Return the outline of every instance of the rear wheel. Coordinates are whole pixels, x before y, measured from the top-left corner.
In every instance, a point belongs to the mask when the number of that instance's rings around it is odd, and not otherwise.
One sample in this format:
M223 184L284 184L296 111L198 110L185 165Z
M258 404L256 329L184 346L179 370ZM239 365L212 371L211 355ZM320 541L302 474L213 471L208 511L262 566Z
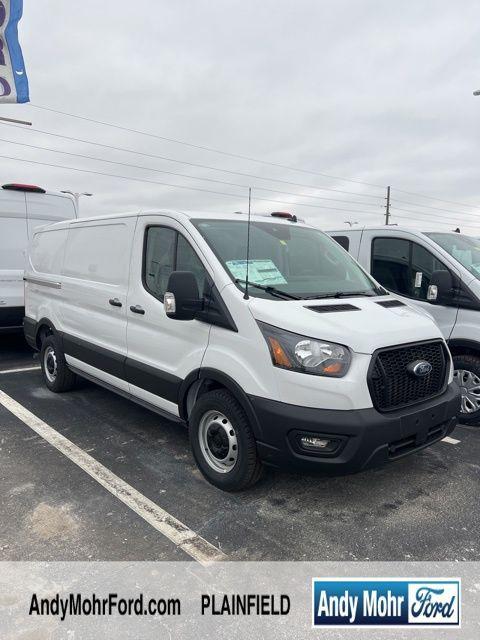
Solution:
M71 390L74 386L76 381L76 376L68 367L58 339L54 335L50 335L43 340L40 355L40 361L45 383L49 390L56 393L59 393Z
M240 491L253 485L261 477L262 467L258 455L254 436L245 412L231 393L223 389L209 392L199 398L190 416L189 427L191 447L196 462L204 477L212 484L225 491Z
M460 420L462 423L474 426L480 426L480 358L473 355L458 355L453 357L454 369L454 380L458 385L462 394L461 405L461 413Z

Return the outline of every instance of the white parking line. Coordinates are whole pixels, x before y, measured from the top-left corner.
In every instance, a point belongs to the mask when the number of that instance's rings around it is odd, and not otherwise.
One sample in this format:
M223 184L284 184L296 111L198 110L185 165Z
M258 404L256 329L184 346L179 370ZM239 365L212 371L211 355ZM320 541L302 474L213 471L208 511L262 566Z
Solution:
M174 517L121 479L77 446L40 419L12 398L0 390L0 404L89 475L112 494L178 547L201 564L207 565L214 561L227 559L226 555Z
M40 370L42 368L38 365L34 366L26 367L12 369L4 370L0 370L0 375L12 374L17 373Z
M447 436L441 440L443 441L441 442L445 442L449 444L456 445L460 443L461 441L457 439L452 438L449 436Z

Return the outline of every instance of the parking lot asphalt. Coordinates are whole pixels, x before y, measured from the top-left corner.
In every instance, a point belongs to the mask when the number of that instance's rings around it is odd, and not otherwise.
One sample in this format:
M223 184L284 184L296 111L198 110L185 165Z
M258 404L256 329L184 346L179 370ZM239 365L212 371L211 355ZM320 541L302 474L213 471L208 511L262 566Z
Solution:
M240 494L226 494L207 484L197 469L190 452L186 430L133 403L91 383L83 382L73 392L52 395L43 384L39 370L23 370L39 364L20 336L0 335L0 389L135 489L234 560L480 560L480 512L478 494L480 475L480 429L459 425L448 442L440 442L419 453L389 465L350 476L332 477L294 475L269 469L257 487ZM177 546L4 407L0 407L0 560L181 560L189 557Z

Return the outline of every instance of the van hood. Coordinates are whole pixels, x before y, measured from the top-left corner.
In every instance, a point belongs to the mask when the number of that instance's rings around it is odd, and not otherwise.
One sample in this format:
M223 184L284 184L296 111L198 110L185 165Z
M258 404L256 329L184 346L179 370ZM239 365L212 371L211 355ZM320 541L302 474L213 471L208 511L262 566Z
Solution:
M407 305L385 308L380 303L397 301L393 296L379 296L370 298L358 297L331 299L288 301L276 301L258 298L250 298L250 310L256 320L305 336L341 344L358 353L369 354L380 348L413 342L443 338L439 328L428 316L417 312L414 308Z

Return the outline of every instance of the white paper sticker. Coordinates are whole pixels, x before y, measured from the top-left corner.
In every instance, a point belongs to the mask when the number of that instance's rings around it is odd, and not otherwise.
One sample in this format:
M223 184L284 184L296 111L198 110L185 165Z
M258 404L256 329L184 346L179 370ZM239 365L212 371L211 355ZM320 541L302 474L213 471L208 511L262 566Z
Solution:
M261 284L266 286L270 285L287 284L287 282L272 260L267 259L263 260L248 260L248 272L250 282ZM247 260L233 260L226 262L227 267L235 278L242 280L246 280L247 270Z
M419 288L422 286L423 274L422 272L417 272L415 278L415 288Z

